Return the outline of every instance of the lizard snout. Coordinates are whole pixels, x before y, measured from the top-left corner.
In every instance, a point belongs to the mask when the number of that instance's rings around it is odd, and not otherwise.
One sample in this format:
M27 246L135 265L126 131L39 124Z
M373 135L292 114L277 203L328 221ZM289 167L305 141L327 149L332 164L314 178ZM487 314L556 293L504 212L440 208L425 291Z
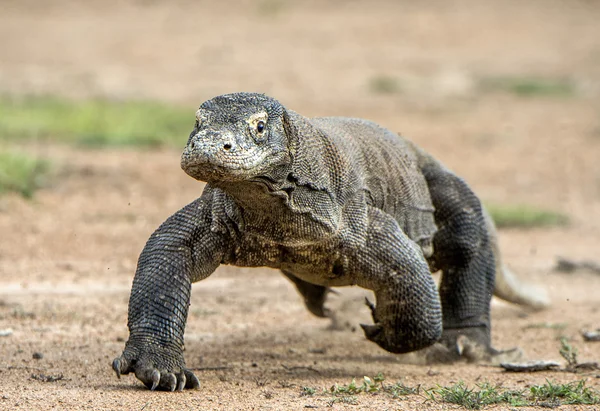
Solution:
M182 154L181 161L181 167L188 174L198 180L205 181L225 180L236 179L240 176L247 176L245 170L253 166L252 160L257 157L254 152L239 139L234 132L227 130L202 130L191 137Z
M231 132L225 132L209 131L207 132L201 132L193 136L185 149L185 153L189 155L202 156L209 156L222 154L224 152L235 152L238 146L235 138Z

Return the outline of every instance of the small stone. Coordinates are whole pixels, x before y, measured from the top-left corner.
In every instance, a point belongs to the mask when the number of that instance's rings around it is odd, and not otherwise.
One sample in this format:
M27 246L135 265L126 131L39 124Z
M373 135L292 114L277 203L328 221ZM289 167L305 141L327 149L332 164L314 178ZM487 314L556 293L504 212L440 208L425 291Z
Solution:
M589 342L592 341L600 341L600 328L599 330L593 331L584 332L582 333L584 340Z
M40 360L38 359L43 359L44 356L43 353L39 352L34 352L32 356L34 358L32 359Z
M9 328L5 329L1 329L0 332L0 337L5 337L9 336L13 334L13 330Z
M531 362L519 363L501 363L499 366L510 372L534 372L552 370L558 369L561 365L557 362L553 361L529 361Z

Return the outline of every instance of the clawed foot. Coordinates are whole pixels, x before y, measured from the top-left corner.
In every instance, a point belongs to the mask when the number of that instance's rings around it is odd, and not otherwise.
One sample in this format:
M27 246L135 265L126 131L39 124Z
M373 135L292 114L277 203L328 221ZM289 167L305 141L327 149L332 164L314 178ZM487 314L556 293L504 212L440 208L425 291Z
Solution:
M305 305L309 311L314 315L321 318L328 318L332 317L331 311L324 306L328 293L338 294L335 291L328 287L310 283L299 278L290 272L282 271L285 276L294 283L298 291L301 295L303 297Z
M468 362L485 362L497 365L504 362L511 362L519 360L524 354L519 348L515 348L507 350L497 350L491 347L489 343L488 338L483 330L475 327L456 330L458 329L445 330L441 341L423 350L427 363L451 363L464 360Z
M364 324L360 324L360 325L364 332L366 338L371 341L380 344L381 338L382 338L383 326L378 323L376 312L376 306L365 296L365 304L369 309L371 313L375 325Z
M304 302L307 309L314 315L320 318L332 318L334 313L324 305L326 298L329 293L334 294L338 294L336 291L329 288L326 288L325 292L321 293L317 292L313 293L308 293L304 298Z
M369 309L371 313L373 320L377 323L376 307L366 296L365 298L365 304Z
M377 321L376 306L365 296L365 304L369 309L371 313L375 325L365 324L360 324L360 325L364 332L366 338L371 341L379 344L381 339L383 330L383 326Z
M196 389L200 387L200 382L193 372L184 367L183 356L174 354L165 349L161 349L156 352L142 352L127 346L122 355L113 361L112 367L119 379L122 374L128 374L133 371L137 378L147 387L152 390L181 391L185 388L192 389Z
M365 298L365 303L369 308L371 312L374 324L360 324L367 339L375 343L387 351L394 353L404 353L414 351L430 345L439 339L441 334L441 322L411 321L411 317L405 316L397 315L397 306L393 304L375 306L371 301Z

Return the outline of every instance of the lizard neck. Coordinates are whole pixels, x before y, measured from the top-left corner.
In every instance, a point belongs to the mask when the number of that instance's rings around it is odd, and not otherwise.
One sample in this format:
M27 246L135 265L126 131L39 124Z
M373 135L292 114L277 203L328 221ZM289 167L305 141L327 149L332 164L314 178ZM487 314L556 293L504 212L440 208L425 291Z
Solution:
M343 206L357 190L357 184L351 178L343 179L337 178L335 173L347 173L350 168L348 158L339 152L338 148L328 136L308 119L292 111L287 111L284 116L284 125L288 141L290 162L273 168L265 175L252 177L243 181L210 183L226 192L239 211L237 224L244 231L263 236L267 239L283 244L290 241L303 243L323 241L337 234L341 227Z
M298 186L296 182L287 180L283 181L266 180L223 184L217 186L222 192L233 204L236 212L230 215L239 228L241 232L259 237L263 237L266 241L288 246L309 244L323 241L329 239L339 231L341 218L341 208L333 206L327 193L314 190L308 187ZM322 208L314 206L318 204L323 204Z
M288 200L288 193L283 190L278 189L274 182L266 179L262 181L258 179L256 181L238 182L216 185L227 194L239 209L249 216L258 214L271 215L275 218L288 211L286 204Z

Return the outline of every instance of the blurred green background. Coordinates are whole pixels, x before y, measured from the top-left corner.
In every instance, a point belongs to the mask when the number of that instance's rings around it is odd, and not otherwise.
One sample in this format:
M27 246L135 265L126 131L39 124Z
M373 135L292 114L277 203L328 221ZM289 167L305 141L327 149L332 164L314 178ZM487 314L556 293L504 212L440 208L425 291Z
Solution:
M547 1L519 2L434 1L419 5L406 1L308 1L264 0L226 2L181 2L146 1L77 3L66 0L44 4L7 1L0 22L0 152L0 193L14 191L29 196L46 183L61 184L52 176L53 160L39 147L68 144L89 149L107 147L178 150L184 145L197 105L210 97L232 91L260 91L271 95L306 116L337 115L366 117L415 140L477 186L501 225L522 225L551 224L566 221L571 199L550 183L557 180L597 187L600 176L598 169L586 170L594 161L579 146L597 150L600 137L600 51L599 8L592 2ZM531 218L537 208L562 216ZM587 191L571 190L577 201L586 201Z

